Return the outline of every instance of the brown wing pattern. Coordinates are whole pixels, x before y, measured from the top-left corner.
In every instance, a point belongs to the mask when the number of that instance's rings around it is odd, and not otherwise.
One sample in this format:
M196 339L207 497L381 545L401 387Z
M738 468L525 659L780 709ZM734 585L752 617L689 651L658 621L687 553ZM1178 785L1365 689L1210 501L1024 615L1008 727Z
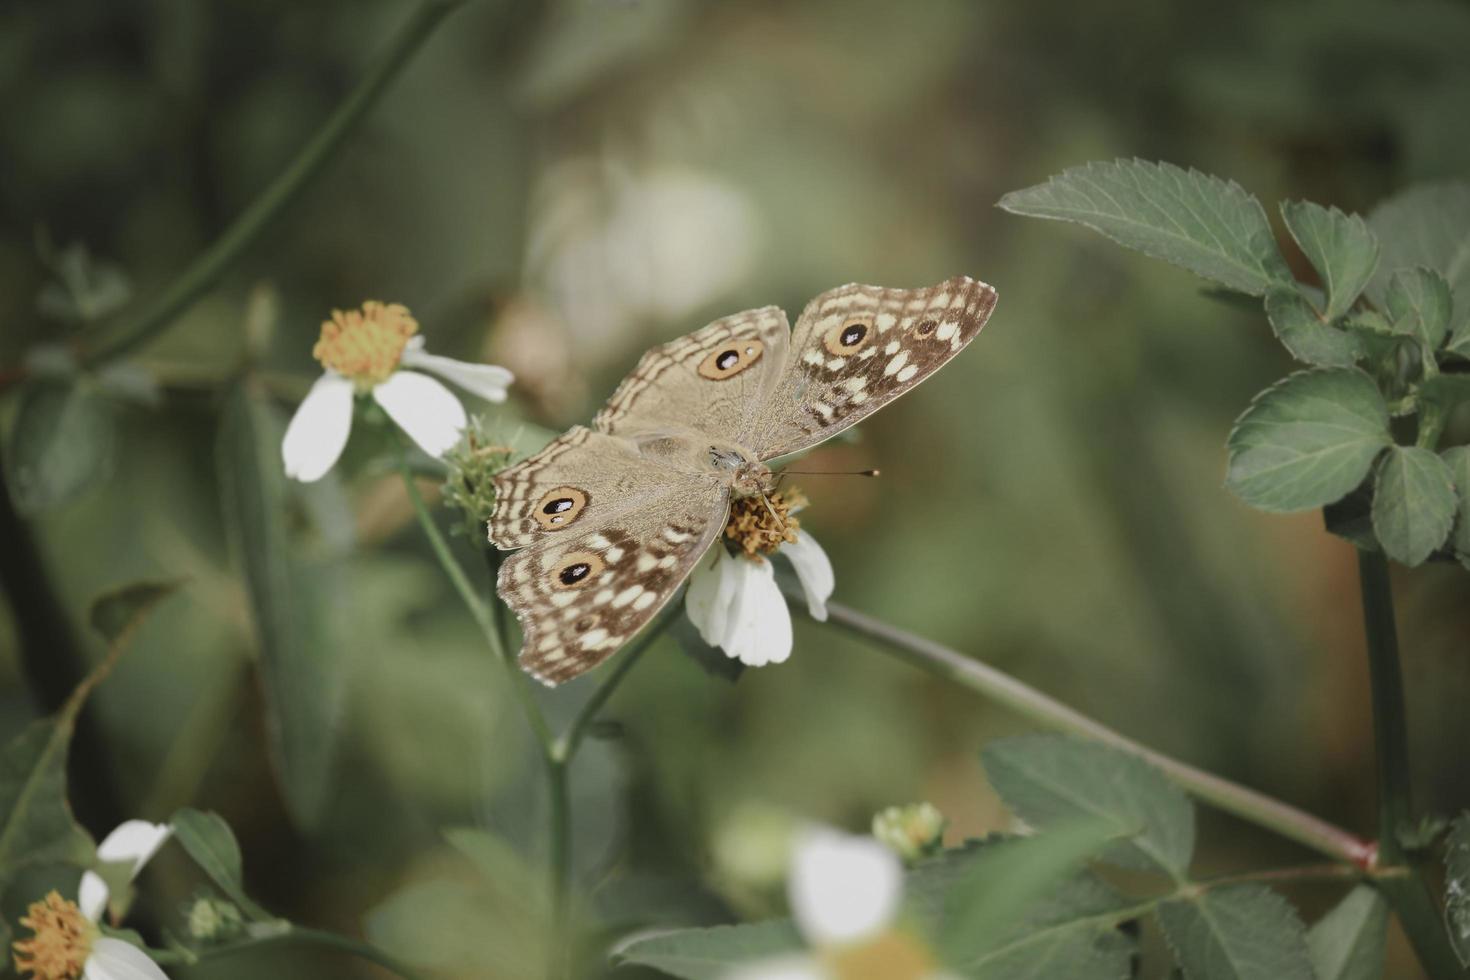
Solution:
M807 304L792 334L790 362L774 392L763 403L746 444L766 460L809 448L863 419L933 374L975 338L986 322L996 302L996 292L987 284L958 276L929 288L905 290L852 284L823 293Z

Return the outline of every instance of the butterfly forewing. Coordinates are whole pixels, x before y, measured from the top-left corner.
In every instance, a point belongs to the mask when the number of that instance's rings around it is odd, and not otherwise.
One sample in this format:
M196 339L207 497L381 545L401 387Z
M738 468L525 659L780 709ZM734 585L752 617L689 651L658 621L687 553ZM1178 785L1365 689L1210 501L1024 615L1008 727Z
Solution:
M608 434L624 434L684 428L735 441L747 432L762 406L777 387L786 363L790 332L785 313L777 307L765 307L722 318L693 333L649 350L595 418L594 427Z
M795 325L787 369L755 419L747 444L766 460L812 447L864 418L923 381L950 360L978 334L995 306L996 294L990 286L963 276L927 288L907 290L852 284L823 293L809 303Z

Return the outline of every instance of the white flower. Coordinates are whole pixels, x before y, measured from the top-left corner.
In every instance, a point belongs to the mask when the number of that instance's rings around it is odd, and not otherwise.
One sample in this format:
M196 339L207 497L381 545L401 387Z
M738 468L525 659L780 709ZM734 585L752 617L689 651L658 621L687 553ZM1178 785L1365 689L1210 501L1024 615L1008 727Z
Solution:
M726 974L725 980L840 980L849 975L875 976L874 964L883 964L882 975L893 980L942 980L946 975L935 966L931 954L914 939L893 928L902 899L902 866L895 853L872 838L851 836L824 827L805 830L796 843L788 885L789 900L797 930L813 954L781 957L751 964Z
M54 891L31 905L21 924L33 930L32 938L15 942L17 969L39 978L81 978L85 980L168 980L162 969L142 950L128 942L101 934L97 924L106 910L110 890L102 877L89 870L82 875L77 902L67 901ZM97 848L98 859L110 863L131 863L129 878L133 878L171 835L170 827L136 820L119 825Z
M312 353L326 369L299 406L282 441L282 458L287 475L306 483L320 479L335 464L349 439L355 395L368 393L388 415L424 452L438 458L455 445L468 420L457 397L438 381L421 372L431 372L488 401L503 402L513 375L501 366L468 363L425 353L423 338L416 335L418 325L404 306L368 301L360 311L333 311L332 319L323 323L321 336Z
M772 561L733 555L718 542L693 571L685 599L686 613L706 643L724 649L727 655L753 667L787 661L792 647L792 625L789 611L775 579ZM826 620L826 603L836 583L831 563L817 541L805 531L796 531L796 540L783 543L775 553L784 555L795 569L813 619Z

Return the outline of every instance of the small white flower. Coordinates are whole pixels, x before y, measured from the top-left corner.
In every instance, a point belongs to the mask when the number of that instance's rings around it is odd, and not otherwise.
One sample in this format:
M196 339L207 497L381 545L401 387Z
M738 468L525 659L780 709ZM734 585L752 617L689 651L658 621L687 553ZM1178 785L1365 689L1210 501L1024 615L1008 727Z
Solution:
M731 554L722 543L716 543L693 571L685 599L686 613L706 643L722 648L727 655L752 667L787 661L792 648L792 624L786 602L775 582L772 561ZM795 542L784 542L775 552L785 556L795 569L813 619L826 620L826 602L836 585L832 566L822 548L809 533L797 530Z
M287 476L310 483L324 476L340 457L350 433L355 395L368 393L387 414L424 452L439 458L457 443L468 419L460 401L443 384L423 372L431 372L488 401L503 402L513 377L508 370L494 365L474 364L426 353L417 323L404 306L368 301L360 311L333 311L332 318L322 324L322 334L312 352L326 369L295 412L282 443L282 457Z
M947 976L934 965L932 957L916 940L894 928L902 897L902 866L895 853L872 838L847 835L831 829L818 827L805 830L796 843L788 885L789 900L797 929L812 953L774 958L744 966L726 974L725 980L843 980L855 964L862 964L864 976L878 975L871 970L875 963L883 963L891 980L943 980Z
M103 935L97 925L105 911L109 896L108 886L100 876L89 870L82 877L76 902L67 901L54 891L31 905L21 923L32 930L32 938L15 942L17 968L43 980L167 980L166 974L143 950L121 939ZM113 831L97 848L98 859L110 863L131 863L130 879L136 875L172 833L168 826L129 820Z

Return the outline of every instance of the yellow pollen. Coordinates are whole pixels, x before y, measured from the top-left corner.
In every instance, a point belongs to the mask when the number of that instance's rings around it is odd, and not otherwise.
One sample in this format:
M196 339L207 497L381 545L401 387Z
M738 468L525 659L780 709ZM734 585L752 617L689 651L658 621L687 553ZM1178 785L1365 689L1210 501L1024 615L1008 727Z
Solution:
M370 387L386 380L397 367L407 342L418 330L417 323L404 305L366 301L360 312L333 310L330 319L322 323L320 338L313 349L313 356L327 368L345 376L362 387Z
M835 950L826 951L822 957L832 976L838 980L924 980L937 972L937 965L927 949L911 937L901 932L889 931L872 940Z
M789 492L737 498L733 502L724 535L733 542L746 558L759 562L762 555L774 553L782 544L796 541L799 522L792 511L806 505L806 497L793 487Z
M13 942L15 966L18 972L31 974L35 980L76 980L82 976L86 962L98 933L96 926L84 917L76 903L64 899L54 889L43 900L32 903L27 910L27 915L19 920L21 926L31 929L34 934L32 938Z

